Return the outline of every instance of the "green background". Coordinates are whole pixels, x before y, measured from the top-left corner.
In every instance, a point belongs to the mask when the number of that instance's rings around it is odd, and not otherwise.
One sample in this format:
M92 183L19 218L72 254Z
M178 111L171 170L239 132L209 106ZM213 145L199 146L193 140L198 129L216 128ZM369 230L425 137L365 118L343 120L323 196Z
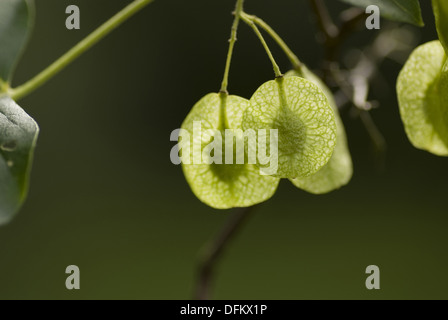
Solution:
M159 0L132 19L42 88L20 103L40 123L41 133L36 153L29 198L22 210L10 224L0 228L0 299L187 299L192 297L197 252L225 223L228 211L217 211L203 205L194 197L185 181L180 167L171 164L169 154L174 143L169 141L171 131L178 128L191 107L204 95L219 89L227 50L234 0ZM231 245L218 269L213 297L223 299L448 299L448 214L447 210L448 160L414 149L405 136L395 97L395 81L401 65L387 59L381 66L382 77L371 96L382 104L372 114L389 143L384 166L379 166L370 140L359 120L343 112L355 167L355 174L349 186L327 196L314 196L298 190L285 180L274 197L260 208ZM101 23L128 3L124 0L37 0L37 17L34 35L17 71L15 85L20 84L44 68ZM304 62L316 69L322 56L322 49L315 38L315 25L306 0L253 1L247 0L246 10L262 17L280 33ZM231 72L230 92L249 98L259 85L274 77L269 61L251 30L242 24ZM429 1L422 1L426 28L412 28L422 43L437 38ZM81 13L81 31L70 31L65 28L65 8L70 4L80 5ZM65 268L73 263L81 268L81 290L71 292L65 288ZM369 291L365 288L365 268L373 264L381 268L381 290ZM361 48L379 32L362 29L349 40L349 46ZM283 71L287 71L289 63L272 43L273 50ZM326 1L335 15L347 6L334 1Z

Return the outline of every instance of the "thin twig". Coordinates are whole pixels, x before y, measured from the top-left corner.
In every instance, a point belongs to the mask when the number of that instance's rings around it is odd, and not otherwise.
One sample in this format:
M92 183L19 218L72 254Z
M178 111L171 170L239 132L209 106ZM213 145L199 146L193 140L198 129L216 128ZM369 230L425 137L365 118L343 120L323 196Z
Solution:
M374 144L375 150L378 154L384 154L387 148L387 144L385 139L383 135L375 123L371 115L368 111L364 110L360 110L359 116L370 137Z
M345 40L357 27L366 16L363 10L356 8L352 8L345 11L340 15L341 23L339 27L335 25L323 0L310 0L311 6L316 16L319 28L324 35L325 59L323 66L323 79L328 84L330 79L335 83L353 105L359 110L358 114L370 137L375 145L377 152L382 153L386 148L386 141L374 122L369 112L371 106L367 99L369 87L369 82L377 70L373 64L376 60L370 61L362 60L360 63L361 74L359 74L359 69L355 69L350 72L351 80L358 79L356 83L346 81L342 75L339 67L338 58L341 46ZM361 88L360 84L364 85Z
M338 35L339 31L337 27L334 23L330 15L326 6L322 0L310 0L310 4L316 16L319 27L326 39L326 42L330 41Z
M360 22L366 19L366 13L362 10L358 8L351 8L347 10L342 12L340 16L341 23L339 28L337 29L338 31L337 36L333 38L331 42L326 46L326 58L330 64L338 60L341 48L345 40L358 28L361 23Z
M323 80L328 84L330 77L330 71L334 63L338 61L338 56L342 45L346 38L356 29L360 22L364 19L366 15L364 11L358 8L352 8L343 12L341 15L341 25L338 27L333 21L323 0L310 0L310 4L316 16L318 26L324 37L325 58L323 64Z
M347 36L348 36L359 26L360 22L365 20L367 16L365 12L361 9L355 7L344 11L340 14L341 20L341 25L339 29L339 37L341 40L345 40Z
M369 88L369 83L375 74L376 70L372 61L364 57L358 64L359 65L349 72L352 79L349 81L344 77L338 68L332 68L331 73L332 78L339 88L356 111L356 114L360 119L375 147L378 154L383 154L387 148L387 144L385 139L380 130L379 130L369 112L372 108L372 102L367 101L367 97ZM364 74L359 74L362 70ZM358 78L358 82L354 80Z
M214 272L217 264L231 241L235 236L249 216L257 206L251 206L253 207L235 209L235 212L231 213L228 221L218 235L207 244L199 260L198 267L198 274L196 283L195 296L194 296L196 300L208 300L211 296L211 288L214 276Z
M354 107L355 115L359 117L374 145L375 149L379 155L384 155L387 148L387 144L383 135L375 123L369 111L373 109L375 105L374 102L368 101L368 95L370 88L370 83L378 72L378 66L382 61L396 52L408 49L413 46L407 47L406 42L401 39L407 37L401 36L404 32L397 32L394 28L394 33L385 28L377 37L371 45L363 49L363 51L356 66L349 70L340 70L338 64L333 64L331 70L331 75L332 79L346 98Z

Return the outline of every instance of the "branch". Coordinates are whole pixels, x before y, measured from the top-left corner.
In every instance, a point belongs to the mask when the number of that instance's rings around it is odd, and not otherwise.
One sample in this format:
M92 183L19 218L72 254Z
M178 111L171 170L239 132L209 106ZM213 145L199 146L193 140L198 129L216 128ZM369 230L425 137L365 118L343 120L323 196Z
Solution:
M324 35L326 40L324 41L328 42L337 37L339 31L336 25L334 24L325 4L322 0L310 0L310 4L316 16L319 28Z
M195 296L194 296L196 300L209 300L211 295L210 293L216 266L230 242L241 228L249 216L257 206L252 206L253 207L235 209L233 213L231 213L228 221L216 237L207 244L199 260L198 267L198 275L196 283Z
M324 36L325 57L324 66L324 80L328 81L328 75L331 64L338 60L338 56L340 48L347 37L356 29L359 24L366 16L365 12L358 8L351 8L341 13L341 23L340 27L336 26L333 21L323 0L310 0L310 5L314 12L317 19L319 29L320 29Z
M368 111L364 110L360 110L359 116L363 124L373 143L375 148L375 151L379 154L384 154L387 148L387 144L385 139L383 135L375 123L371 115Z
M367 17L366 13L362 10L358 8L351 8L347 10L342 12L340 17L342 22L340 27L339 30L339 37L341 40L345 40L347 36L349 36L359 25L361 21L365 21Z
M386 149L386 143L384 138L380 131L375 124L369 112L371 105L367 100L369 88L369 82L375 74L376 70L375 62L381 57L375 57L370 60L365 58L360 61L357 67L349 72L350 81L348 81L342 76L338 61L338 57L341 46L347 37L356 29L360 22L366 18L366 14L363 10L356 8L352 8L342 12L340 17L341 23L339 27L334 24L326 6L323 0L310 0L311 6L316 16L320 30L324 34L325 60L323 66L323 79L328 84L330 78L336 84L350 102L357 108L359 116L377 150L381 153Z

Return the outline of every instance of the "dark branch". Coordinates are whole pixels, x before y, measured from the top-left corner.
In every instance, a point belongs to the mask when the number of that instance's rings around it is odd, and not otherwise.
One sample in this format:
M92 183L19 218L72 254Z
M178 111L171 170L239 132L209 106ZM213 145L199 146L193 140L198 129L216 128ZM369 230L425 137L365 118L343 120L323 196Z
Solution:
M366 13L362 10L358 8L351 8L342 12L340 16L341 20L341 25L339 29L339 38L344 41L348 35L349 36L353 31L357 29L361 22L364 21L367 17Z
M195 296L194 296L196 300L208 300L211 296L211 288L214 276L214 271L217 264L230 242L241 228L249 216L257 206L251 206L253 207L235 209L235 212L231 213L228 221L219 233L216 238L209 242L200 258L198 266L198 275L196 283Z
M384 154L387 148L386 140L381 132L378 128L369 112L364 110L360 110L360 114L359 115L362 122L366 130L374 144L375 150L378 154Z
M323 65L323 80L328 84L332 82L337 85L348 101L350 101L357 109L360 118L375 146L377 151L381 154L386 148L386 143L384 138L380 131L375 124L369 112L371 105L367 100L369 88L369 83L376 71L376 63L381 57L374 57L370 60L366 58L362 59L357 68L350 70L348 76L343 76L339 66L339 56L340 50L344 42L357 28L361 22L366 19L366 13L362 10L358 8L351 8L341 13L340 18L341 23L339 27L335 25L323 0L310 0L311 7L315 13L320 31L324 34L325 59Z
M325 37L325 41L328 42L337 37L339 32L337 27L334 23L328 11L326 6L322 0L310 0L310 4L316 16L318 25L321 31Z
M341 13L341 25L338 27L333 21L323 0L310 0L310 4L316 17L318 26L320 30L324 35L325 60L323 66L323 78L325 82L329 82L329 74L333 64L337 61L341 46L348 36L356 29L359 24L366 16L365 12L363 10L356 8L351 8Z

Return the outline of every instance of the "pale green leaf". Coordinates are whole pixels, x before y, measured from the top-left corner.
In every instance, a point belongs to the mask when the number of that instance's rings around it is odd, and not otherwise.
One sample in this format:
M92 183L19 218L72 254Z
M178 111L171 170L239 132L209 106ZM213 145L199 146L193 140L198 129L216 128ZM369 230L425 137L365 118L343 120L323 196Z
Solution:
M447 60L443 47L439 41L434 41L425 44L419 47L413 52L399 75L397 82L397 91L401 117L408 137L413 145L417 148L422 149L441 156L448 156L448 73L448 69L446 65L443 71L443 67Z
M190 152L190 164L182 164L184 174L194 194L204 203L214 208L225 209L236 207L248 207L267 200L275 193L280 180L269 176L260 175L260 171L255 165L249 164L246 158L243 164L224 164L226 156L224 147L222 158L222 164L197 164L193 163L195 152ZM217 130L221 133L224 141L224 129L241 129L242 116L249 103L246 99L235 96L228 96L212 93L201 99L193 108L182 125L182 129L187 130L190 134L189 145L191 150L195 141L201 145L200 153L214 140L205 134L207 129ZM195 121L200 121L203 135L194 134L193 130ZM186 145L182 138L179 145L183 154ZM238 135L238 139L245 139ZM236 146L232 149L236 152Z
M313 82L320 87L327 97L333 109L335 116L337 131L336 145L332 156L328 163L320 170L315 174L305 178L295 179L291 179L292 183L299 188L314 194L324 194L340 188L346 185L351 180L353 173L353 165L347 141L344 125L340 117L338 109L334 100L333 95L329 88L313 73L305 67L302 67L301 73L293 70L287 73L286 76L300 76Z
M341 1L360 7L364 9L371 5L375 5L380 8L381 14L384 18L395 21L408 23L420 26L424 25L422 17L421 12L420 4L418 0L341 0Z
M445 49L446 54L448 54L448 0L433 0L433 8L435 16L436 21L436 25L440 40Z
M0 100L0 224L8 222L19 209L26 197L29 177L34 149L38 135L39 129L35 121L9 97L2 97Z
M336 127L334 113L324 93L314 83L299 77L283 77L265 83L258 89L250 100L250 105L244 114L243 128L256 130L263 129L278 129L278 172L273 175L282 178L296 178L309 176L320 170L329 160L334 150L336 139Z
M34 12L33 9L33 1L29 0L0 0L0 82L9 83L11 79L13 71L18 60L30 34L32 28Z

